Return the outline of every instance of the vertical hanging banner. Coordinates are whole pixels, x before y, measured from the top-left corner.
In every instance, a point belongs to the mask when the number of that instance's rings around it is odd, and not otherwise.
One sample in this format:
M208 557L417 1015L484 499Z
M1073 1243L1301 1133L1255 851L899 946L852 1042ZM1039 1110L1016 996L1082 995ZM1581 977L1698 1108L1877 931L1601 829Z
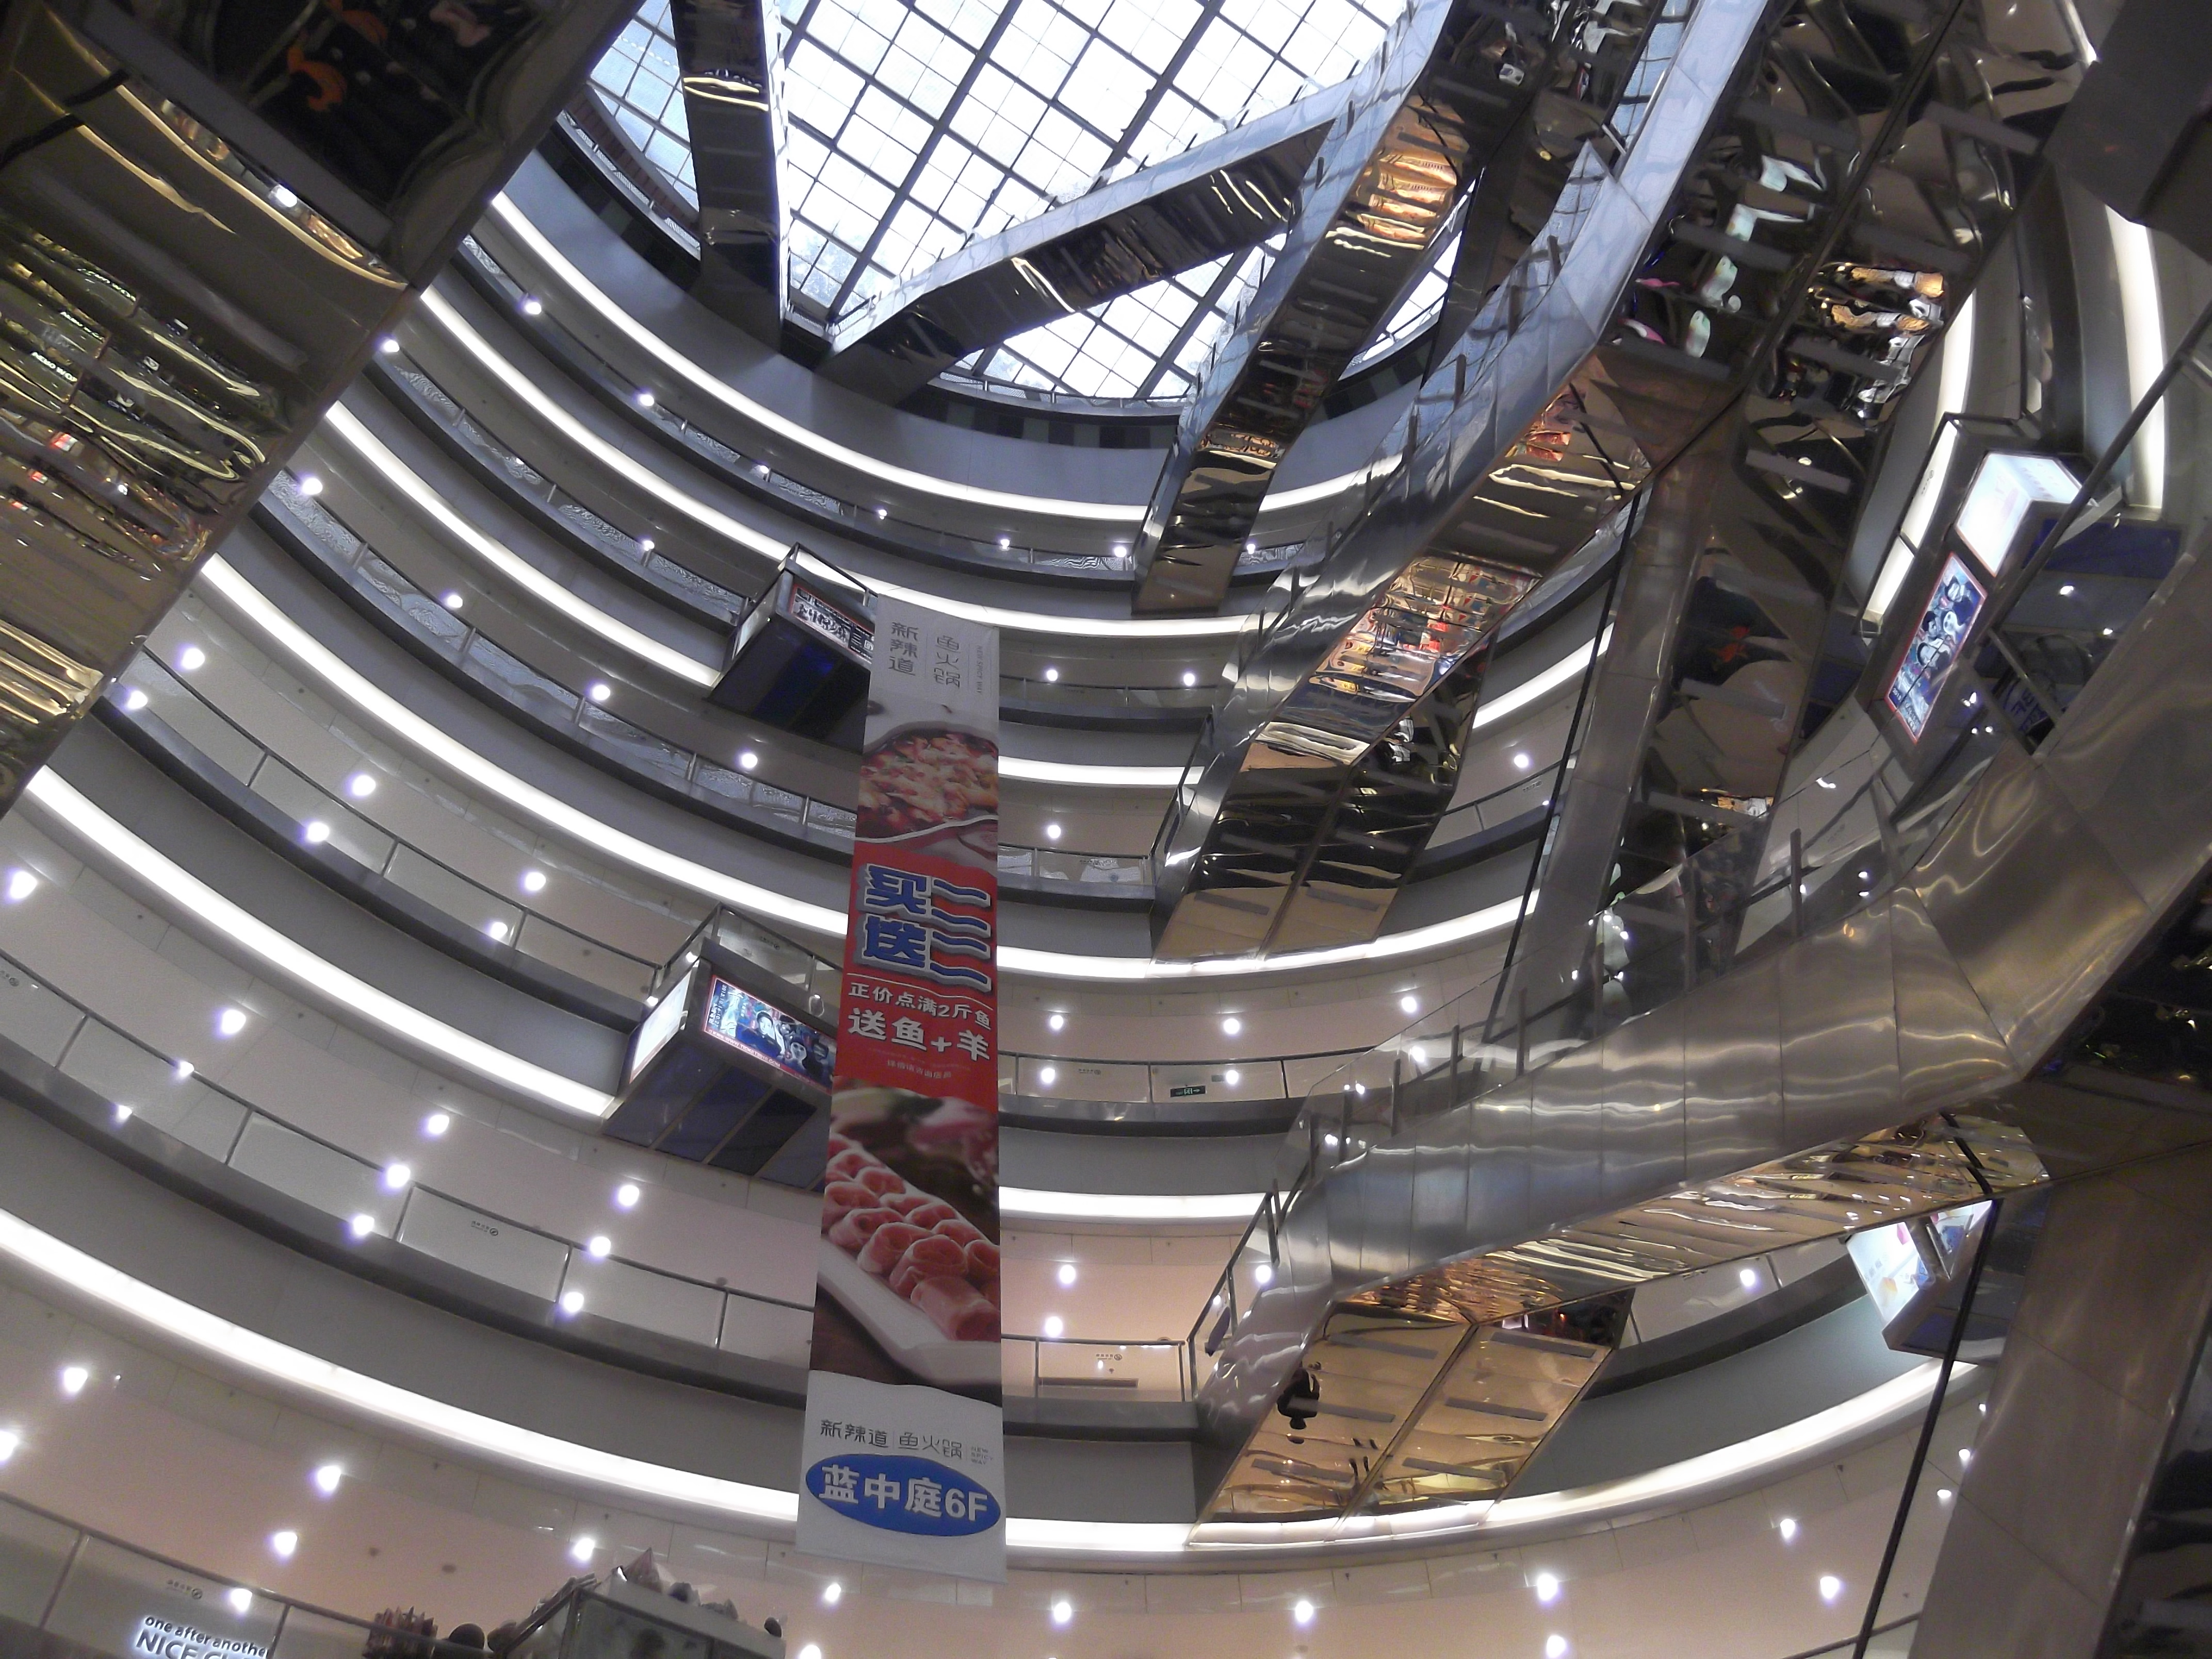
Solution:
M862 759L805 1423L797 1543L806 1553L1003 1582L1005 1533L999 1255L997 1009L998 678L996 630L879 597Z

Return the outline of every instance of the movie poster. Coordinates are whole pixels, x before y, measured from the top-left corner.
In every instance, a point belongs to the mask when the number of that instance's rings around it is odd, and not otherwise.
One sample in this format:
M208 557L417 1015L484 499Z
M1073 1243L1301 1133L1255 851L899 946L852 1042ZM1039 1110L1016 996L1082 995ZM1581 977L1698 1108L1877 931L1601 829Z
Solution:
M996 971L998 795L996 630L879 598L861 769L803 1455L798 1543L807 1553L994 1580L1004 1580L1003 1437L1000 1348Z
M1955 664L1986 599L1986 592L1959 557L1948 558L1922 616L1908 641L1887 696L1887 703L1915 741L1922 736L1944 681Z

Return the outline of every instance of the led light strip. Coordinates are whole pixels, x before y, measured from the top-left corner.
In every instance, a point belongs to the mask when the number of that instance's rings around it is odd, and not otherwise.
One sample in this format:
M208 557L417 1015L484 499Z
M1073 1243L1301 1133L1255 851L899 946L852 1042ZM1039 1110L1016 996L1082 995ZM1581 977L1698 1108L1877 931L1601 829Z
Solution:
M2106 206L2106 212L2119 290L2130 408L2142 404L2166 366L2166 357L2156 257L2148 230ZM2164 402L2152 407L2138 428L2133 444L2138 460L2130 477L2129 493L2143 509L2154 513L2162 510L2166 477L2166 428Z
M465 519L341 404L331 407L324 423L431 520L525 592L634 656L676 678L701 687L711 687L720 679L720 671L642 632L581 599L572 589L529 563L502 544L483 534Z
M653 666L700 687L712 687L720 678L720 671L654 639L593 605L461 518L441 495L376 437L352 411L334 404L325 419L328 427L366 459L395 490L414 503L420 512L528 593ZM1091 765L1000 757L1000 770L1006 778L1084 787L1129 788L1173 788L1181 780L1184 769L1179 766Z
M1589 645L1566 656L1525 682L1492 699L1480 702L1469 726L1475 730L1506 718L1572 683L1577 677L1609 648L1613 629L1609 624Z
M432 287L421 295L422 308L484 371L573 445L622 477L717 536L726 538L771 563L781 563L792 544L755 529L686 491L586 427L501 356ZM871 576L866 583L872 592L1013 632L1103 639L1217 639L1237 635L1254 623L1251 616L1118 619L1020 611L927 593Z
M1096 1220L1132 1222L1249 1221L1257 1211L1264 1195L1257 1192L1183 1195L1146 1194L1106 1194L1002 1187L998 1190L1001 1213L1024 1220Z
M746 419L832 461L930 495L1018 512L1116 524L1133 530L1148 511L1149 503L1098 503L1029 495L969 485L902 468L845 447L756 401L680 352L621 307L555 247L503 191L491 203L493 211L548 271L618 332L689 384ZM1268 495L1260 508L1262 514L1329 499L1393 471L1402 459L1395 452L1362 468L1307 486Z
M217 1362L392 1427L512 1466L783 1529L796 1522L797 1494L616 1455L464 1409L322 1359L205 1310L132 1277L4 1211L0 1211L0 1253L62 1288ZM1904 1417L1928 1399L1940 1368L1931 1362L1799 1422L1646 1474L1571 1492L1389 1517L1307 1522L1179 1525L1007 1517L1007 1545L1016 1551L1064 1559L1288 1554L1300 1550L1525 1530L1639 1510L1733 1485L1856 1441Z
M51 769L41 769L25 785L25 792L45 812L203 923L281 975L341 1004L414 1046L431 1051L483 1078L562 1109L598 1120L613 1109L614 1097L497 1048L422 1012L307 950L212 888L130 831Z
M563 837L684 889L754 915L835 939L843 938L846 913L783 895L669 852L603 822L492 763L384 691L294 623L219 555L205 561L197 578L228 608L360 714L440 768L544 823ZM1455 945L1510 926L1521 902L1514 899L1441 922L1365 943L1273 957L1164 963L1145 958L1082 956L1014 946L1000 948L999 963L1009 975L1063 981L1127 982L1252 976L1389 959Z

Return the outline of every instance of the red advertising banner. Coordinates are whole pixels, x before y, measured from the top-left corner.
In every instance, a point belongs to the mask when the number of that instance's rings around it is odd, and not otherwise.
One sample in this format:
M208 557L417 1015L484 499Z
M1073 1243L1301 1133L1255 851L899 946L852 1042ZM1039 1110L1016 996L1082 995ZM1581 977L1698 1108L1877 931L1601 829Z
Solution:
M808 1553L990 1579L1004 1579L998 1170L996 951L998 797L996 631L878 599L856 827L802 1466L799 1543Z

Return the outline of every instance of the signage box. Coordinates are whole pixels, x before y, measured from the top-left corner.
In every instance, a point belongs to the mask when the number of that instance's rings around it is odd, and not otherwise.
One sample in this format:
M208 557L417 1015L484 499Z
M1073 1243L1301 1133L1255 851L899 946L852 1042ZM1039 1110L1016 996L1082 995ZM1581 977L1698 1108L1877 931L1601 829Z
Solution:
M806 1188L818 1181L826 1156L830 1093L836 1053L835 1031L824 1017L800 1011L805 994L715 942L710 928L687 952L694 960L679 963L634 1033L620 1102L604 1124L607 1136L713 1167Z
M732 637L722 677L708 695L708 702L785 731L858 752L860 747L874 635L873 604L863 591L795 549L786 559L769 592L750 611Z

